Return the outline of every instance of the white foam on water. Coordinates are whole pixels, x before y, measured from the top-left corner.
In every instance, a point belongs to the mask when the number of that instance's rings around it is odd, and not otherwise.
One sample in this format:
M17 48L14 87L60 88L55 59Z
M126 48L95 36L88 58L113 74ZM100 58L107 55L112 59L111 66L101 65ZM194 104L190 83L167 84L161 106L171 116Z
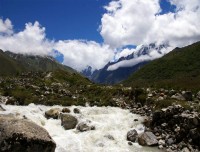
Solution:
M56 143L56 152L156 152L161 151L156 148L147 147L143 147L135 143L132 146L128 145L128 141L126 140L126 136L128 131L134 128L140 133L144 131L144 127L141 123L144 118L134 114L130 113L129 111L114 107L87 107L75 106L67 107L71 110L71 114L77 118L79 122L86 121L91 121L91 124L95 126L96 129L94 130L84 132L80 132L75 129L65 130L61 125L60 119L46 119L44 115L45 111L55 107L62 108L61 106L47 106L31 104L27 106L22 106L2 105L6 111L0 112L0 114L9 114L11 113L18 117L23 118L24 116L28 119L45 128ZM72 109L76 108L80 109L81 113L79 114L74 114ZM108 138L108 136L113 136L114 140ZM138 118L137 122L133 121Z

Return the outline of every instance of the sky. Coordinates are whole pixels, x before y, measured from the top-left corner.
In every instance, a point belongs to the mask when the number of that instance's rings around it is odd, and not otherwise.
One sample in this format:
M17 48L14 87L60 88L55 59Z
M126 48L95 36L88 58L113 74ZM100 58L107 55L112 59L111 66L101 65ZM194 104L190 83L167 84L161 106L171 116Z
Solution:
M112 60L128 55L137 50L138 46L153 43L159 44L168 43L171 50L175 47L182 47L193 43L200 40L200 0L0 0L0 49L7 50L17 53L36 55L52 55L64 64L81 71L90 65L93 69L99 69ZM152 55L144 58L153 59L158 55L152 52ZM168 49L162 53L169 53ZM141 61L141 58L135 61Z

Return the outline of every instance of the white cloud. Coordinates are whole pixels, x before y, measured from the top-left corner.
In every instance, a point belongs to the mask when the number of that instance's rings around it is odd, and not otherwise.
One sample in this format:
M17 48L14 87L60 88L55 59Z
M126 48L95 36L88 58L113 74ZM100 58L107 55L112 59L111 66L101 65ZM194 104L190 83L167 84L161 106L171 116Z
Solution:
M40 55L42 56L47 55L51 55L55 56L58 54L53 50L57 50L64 55L64 59L63 64L71 67L79 71L83 70L88 64L94 69L100 69L108 62L113 58L114 52L110 49L108 45L103 44L99 44L93 41L73 40L69 40L51 41L46 38L45 28L40 25L37 21L33 24L28 22L25 26L25 29L17 33L14 33L11 22L10 20L2 21L4 20L0 19L0 26L3 25L1 29L0 36L0 49L5 51L9 50L15 53L19 53L31 55Z
M167 41L172 46L184 46L200 40L200 0L168 0L177 7L175 13L160 14L158 13L162 11L159 4L159 0L113 0L109 5L104 8L108 11L103 16L101 20L102 23L100 32L105 42L113 47L121 47L127 45L134 45L145 44L153 42L158 42L162 43Z
M79 71L80 71L87 67L86 66L90 65L93 69L99 69L101 68L113 58L114 54L114 52L110 49L108 45L102 45L97 43L93 41L73 40L67 40L65 41L58 41L55 45L55 49L56 49L64 55L64 59L63 63L76 69Z
M153 48L154 49L149 48L148 53L144 55L143 56L141 51L142 46L138 46L136 49L132 49L129 51L133 51L134 55L134 58L129 60L125 60L118 62L117 63L110 66L109 66L107 70L110 71L117 70L115 69L126 67L131 67L136 65L142 62L149 61L156 59L161 57L172 50L172 47L165 47L159 50L159 51Z
M54 44L54 42L50 41L47 39L46 38L45 32L45 28L40 26L40 25L37 21L33 24L32 23L28 23L25 25L25 29L23 31L16 33L15 34L12 30L10 33L14 33L9 35L0 34L0 48L5 51L10 50L8 51L13 51L16 53L28 54L35 55L47 55L51 53L52 52L52 48ZM1 19L0 22L2 22Z
M13 26L10 20L8 19L7 18L4 22L1 18L0 21L0 34L11 34L14 32L12 30Z

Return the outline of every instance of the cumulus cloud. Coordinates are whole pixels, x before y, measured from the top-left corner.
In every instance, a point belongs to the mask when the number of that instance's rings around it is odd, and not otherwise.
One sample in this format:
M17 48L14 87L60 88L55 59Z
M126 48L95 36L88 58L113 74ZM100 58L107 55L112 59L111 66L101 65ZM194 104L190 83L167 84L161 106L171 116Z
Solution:
M114 54L114 53L109 47L109 46L104 44L102 45L93 41L75 40L69 40L63 41L59 40L55 45L55 49L59 50L64 56L64 59L63 64L69 65L70 66L80 71L87 67L88 65L92 67L94 71L94 69L99 69L101 68L113 58Z
M86 66L90 65L94 69L100 69L108 62L114 57L114 53L108 45L102 44L97 43L93 41L75 40L66 40L52 41L46 38L45 28L40 25L37 21L34 24L30 23L25 24L25 29L17 33L13 32L11 20L7 19L4 21L0 18L0 49L6 51L8 50L17 53L32 55L42 55L40 56L51 55L56 56L60 53L64 54L64 59L63 64L71 67L79 71L83 70Z
M159 0L113 0L110 4L104 8L108 11L102 16L101 23L100 32L105 42L113 47L113 48L120 47L127 45L133 45L146 44L154 42L161 42L159 43L168 42L172 46L184 46L200 40L200 0L168 0L171 4L176 6L175 12L170 12L166 14L160 14L162 8L160 7Z
M24 30L17 33L14 33L14 31L10 28L11 22L7 19L4 23L8 22L7 25L9 25L8 28L7 33L13 33L11 34L7 35L3 34L0 33L0 48L3 50L8 51L6 50L13 51L16 53L28 54L35 55L47 55L51 53L52 52L52 48L54 44L54 42L47 39L46 38L45 32L45 28L40 26L39 22L36 21L34 24L30 23L27 23ZM1 19L0 22L3 22Z
M1 18L0 20L0 34L12 34L13 32L12 27L13 29L13 26L10 20L8 19L7 18L4 22Z

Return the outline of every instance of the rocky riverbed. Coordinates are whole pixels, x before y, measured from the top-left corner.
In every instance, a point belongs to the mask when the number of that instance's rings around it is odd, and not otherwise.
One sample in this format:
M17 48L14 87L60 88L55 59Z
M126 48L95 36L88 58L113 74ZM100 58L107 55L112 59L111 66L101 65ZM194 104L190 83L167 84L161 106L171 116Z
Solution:
M107 152L135 152L139 151L144 152L150 152L161 151L157 148L151 147L145 147L141 146L136 142L131 143L127 141L127 132L133 129L135 129L139 134L143 133L145 128L142 124L144 117L134 114L132 114L129 110L125 110L120 108L108 107L85 107L77 106L79 107L71 106L66 108L59 106L53 106L53 107L38 105L31 104L27 106L4 105L0 105L3 110L0 110L0 115L12 115L13 117L27 121L31 121L41 127L47 130L47 131L53 140L56 144L55 152L83 152L94 151L98 152L102 151ZM53 118L47 116L47 111L53 108L61 110L63 115L69 115L73 117L77 120L75 127L71 126L74 129L65 128L64 123L60 116ZM87 129L87 125L92 128ZM63 118L65 121L69 119Z

